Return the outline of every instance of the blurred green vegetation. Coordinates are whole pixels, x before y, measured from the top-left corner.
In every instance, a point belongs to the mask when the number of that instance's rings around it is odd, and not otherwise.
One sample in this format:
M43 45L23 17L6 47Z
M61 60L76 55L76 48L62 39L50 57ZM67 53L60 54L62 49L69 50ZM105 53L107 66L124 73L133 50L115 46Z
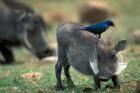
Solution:
M0 93L56 93L55 88L56 81L55 76L54 68L54 64L40 63L30 61L23 64L16 64L9 66L4 66L0 68L0 75L1 73L0 80ZM92 77L81 74L75 70L74 69L70 69L70 72L73 80L76 86L77 87L72 88L67 85L66 80L64 76L64 73L62 73L62 80L65 90L57 93L82 93L83 89L88 87L92 89L92 93L135 93L134 90L135 92L136 83L140 76L140 71L139 73L140 67L140 63L137 61L131 61L128 66L126 70L120 75L119 74L121 85L121 90L115 89L107 89L106 90L105 85L109 84L112 85L112 82L110 81L107 82L102 84L102 89L98 91L95 91L94 88L93 82L94 82ZM25 73L29 73L30 72L39 72L43 73L43 77L39 80L33 79L24 79L20 77L20 75ZM134 67L135 69L135 74L134 71Z
M17 61L23 61L21 62L16 62L16 63L12 65L2 66L0 68L0 93L55 93L55 84L56 82L54 70L54 64L41 63L32 55L26 50L22 48L18 48L20 49L16 49L15 55L16 54ZM124 39L130 40L130 36L133 29L139 29L140 27L140 19L139 21L140 13L140 0L101 0L107 3L112 7L111 10L116 11L119 15L111 19L116 23L116 28L117 32L113 33L113 37L117 39L117 40ZM36 12L46 16L47 17L48 14L53 11L60 11L64 12L66 19L67 19L71 21L78 22L78 13L77 9L79 4L84 2L84 0L24 0L27 4L31 5L36 11ZM121 93L133 93L135 89L136 83L137 80L140 79L140 65L139 60L140 54L138 51L138 53L134 55L130 55L132 56L132 61L129 61L129 59L127 59L129 63L127 68L120 76L121 84ZM65 75L62 76L64 85L66 89L65 91L60 91L60 93L82 93L82 91L85 87L89 87L93 88L92 81L92 77L84 76L86 75L81 74L75 70L71 69L71 73L73 80L77 87L73 88L69 88L66 83L64 76ZM20 75L28 72L39 72L43 73L43 77L41 80L37 81L32 81L24 79L21 78ZM56 44L56 37L55 35L57 26L61 24L62 23L56 23L50 28L47 30L49 31L48 36L49 39L51 44ZM99 91L92 92L95 93L119 93L120 91L115 89L112 90L103 88ZM129 52L128 50L127 54L131 54L130 50ZM111 84L110 80L107 84ZM131 46L133 45L129 45L129 47ZM135 47L135 45L132 46ZM105 86L105 84L102 85Z
M127 38L132 29L139 29L140 25L139 17L140 15L140 10L139 12L140 4L139 6L140 1L138 0L119 0L115 1L111 0L101 0L107 3L112 8L109 10L116 11L118 14L119 15L114 18L111 20L115 21L117 31L114 36L117 36L119 38ZM78 22L78 6L85 1L89 2L88 1L90 0L40 0L25 0L25 2L31 4L37 12L42 14L47 13L48 13L55 10L57 11L61 11L65 13L70 21L73 21ZM56 24L53 29L49 29L50 33L54 30L56 31L56 27L61 24Z

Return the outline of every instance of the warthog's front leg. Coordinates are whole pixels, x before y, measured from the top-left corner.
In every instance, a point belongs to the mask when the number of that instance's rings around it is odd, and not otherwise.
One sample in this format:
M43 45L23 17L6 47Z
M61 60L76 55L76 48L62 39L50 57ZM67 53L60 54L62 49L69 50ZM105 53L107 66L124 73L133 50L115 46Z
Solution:
M114 86L108 85L106 85L106 88L111 88L112 89L116 88L120 88L120 86L119 79L117 75L115 75L111 77L112 81Z
M101 88L101 82L99 78L95 76L94 76L95 88L95 90L97 90Z
M12 49L6 46L0 46L0 50L5 60L4 63L1 64L9 64L14 62L15 60L14 55Z
M115 75L111 77L112 81L114 85L114 88L120 88L120 86L119 79L117 75Z

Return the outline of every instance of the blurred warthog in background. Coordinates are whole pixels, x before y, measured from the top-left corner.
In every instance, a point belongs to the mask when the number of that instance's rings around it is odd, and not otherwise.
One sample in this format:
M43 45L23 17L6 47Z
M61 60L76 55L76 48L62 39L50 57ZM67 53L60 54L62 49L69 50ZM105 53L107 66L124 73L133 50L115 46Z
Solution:
M59 90L62 89L61 76L61 71L63 66L64 68L64 72L68 82L71 82L71 86L73 84L69 71L70 65L72 65L75 69L84 74L88 75L92 75L94 78L95 84L95 88L97 89L101 88L101 84L100 86L101 81L106 81L110 79L111 78L113 82L115 88L120 88L119 80L117 75L127 66L122 64L121 65L118 61L118 57L116 55L118 52L124 50L124 49L126 45L126 40L119 41L118 44L115 45L104 41L98 38L93 34L89 32L85 31L79 31L78 29L83 27L78 24L69 22L62 25L58 28L57 36L58 48L58 61L56 65L56 73L57 83L56 87L58 91Z
M6 6L13 10L14 8L14 10L18 10L21 11L21 10L26 12L35 13L33 9L28 5L20 1L23 1L21 0L0 0L0 2L4 3Z
M6 61L2 61L3 64L7 63L7 64L11 63L15 61L13 53L11 48L15 46L23 46L25 47L38 57L40 59L44 58L44 57L52 55L52 51L49 46L49 43L48 43L43 35L45 35L44 33L46 29L45 23L42 17L34 12L30 7L19 2L16 4L16 0L4 0L0 0L0 51L2 54L5 60ZM9 2L11 1L11 3Z

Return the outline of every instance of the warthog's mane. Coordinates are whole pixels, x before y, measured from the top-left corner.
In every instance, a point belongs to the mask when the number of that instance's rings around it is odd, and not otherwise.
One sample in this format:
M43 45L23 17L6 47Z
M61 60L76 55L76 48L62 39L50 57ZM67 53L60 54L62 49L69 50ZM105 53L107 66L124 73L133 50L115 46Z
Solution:
M107 52L108 52L114 49L115 45L116 44L112 41L107 39L108 40L101 40L101 43L98 44L98 46L102 51Z

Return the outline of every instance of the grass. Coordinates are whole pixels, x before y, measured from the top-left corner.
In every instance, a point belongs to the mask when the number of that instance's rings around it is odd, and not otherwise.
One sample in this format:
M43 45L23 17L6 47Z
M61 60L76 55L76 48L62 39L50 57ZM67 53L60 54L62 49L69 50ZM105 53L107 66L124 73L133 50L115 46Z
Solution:
M22 64L16 63L12 65L2 66L0 69L0 93L41 93L56 93L55 89L56 79L55 80L54 65L56 64L39 63L38 61L34 60L27 62ZM108 89L104 88L105 86L105 84L112 84L112 82L111 81L102 84L102 89L98 91L94 91L94 86L92 77L81 74L72 68L71 67L70 71L72 78L76 86L77 87L71 88L67 85L65 77L63 73L62 74L62 79L65 90L63 91L58 92L61 93L83 93L81 92L85 89L84 88L88 87L93 89L93 93L112 93L116 93L120 92L120 90L114 89ZM119 74L121 85L121 91L123 91L123 93L133 93L135 89L136 83L140 76L140 62L135 60L136 61L133 61L129 62L127 69L120 75ZM43 76L40 80L33 79L24 79L19 76L22 74L27 73L29 72L40 72L44 75ZM135 68L135 72L134 74L134 70Z
M55 93L55 86L56 82L54 70L54 64L43 63L39 61L33 56L23 48L19 48L21 49L16 49L16 57L17 61L20 61L12 65L0 66L0 93ZM138 0L115 0L117 1L109 0L105 0L108 4L112 5L113 9L119 13L118 17L112 19L116 22L118 32L114 32L114 37L117 37L117 39L123 38L124 39L129 38L128 36L130 35L131 29L139 29L140 25L140 23L139 19L140 13L138 9L140 8L140 4L139 6L140 1ZM108 89L104 88L105 84L112 84L112 82L110 81L106 83L103 83L103 86L101 90L97 91L93 91L93 93L134 93L135 88L137 79L140 79L140 62L135 57L139 58L140 54L140 53L137 53L137 55L133 55L134 58L131 62L130 60L127 68L120 76L119 74L121 85L121 90L113 89ZM53 0L23 0L27 3L31 4L37 12L43 14L43 13L47 13L55 9L66 13L67 15L67 19L74 21L78 22L78 18L76 9L78 4L79 4L78 0L59 0L61 1ZM93 81L92 77L81 74L75 70L71 68L71 75L76 87L72 88L68 87L63 73L62 78L65 89L64 91L60 91L59 93L82 93L84 88L87 87L94 88ZM29 72L40 72L44 75L43 76L40 80L30 80L21 78L20 75ZM54 25L50 30L49 28L49 36L48 36L51 42L52 43L56 43L56 36L55 38L56 29L59 23Z

